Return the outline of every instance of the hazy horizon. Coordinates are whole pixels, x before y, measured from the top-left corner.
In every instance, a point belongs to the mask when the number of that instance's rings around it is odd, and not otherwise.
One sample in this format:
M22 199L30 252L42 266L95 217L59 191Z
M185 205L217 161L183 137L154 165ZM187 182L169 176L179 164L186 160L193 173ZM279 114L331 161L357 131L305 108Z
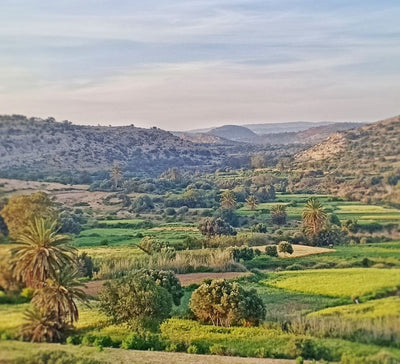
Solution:
M76 1L33 1L3 0L0 5L0 113L44 117L52 116L61 121L67 119L76 124L157 126L163 129L180 131L206 128L228 124L238 125L303 121L370 122L399 114L398 99L400 92L400 22L400 3L393 1L343 1L317 2L309 0L271 1L250 0L160 1Z

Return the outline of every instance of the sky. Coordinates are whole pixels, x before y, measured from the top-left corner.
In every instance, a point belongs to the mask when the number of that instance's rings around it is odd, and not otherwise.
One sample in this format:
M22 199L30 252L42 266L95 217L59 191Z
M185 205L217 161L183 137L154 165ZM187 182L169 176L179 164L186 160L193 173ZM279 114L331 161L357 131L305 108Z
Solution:
M183 130L204 128L217 125L300 121L374 121L400 114L400 0L331 0L327 1L311 0L111 0L0 0L0 114L23 114L28 116L49 117L81 124L156 126L167 130Z

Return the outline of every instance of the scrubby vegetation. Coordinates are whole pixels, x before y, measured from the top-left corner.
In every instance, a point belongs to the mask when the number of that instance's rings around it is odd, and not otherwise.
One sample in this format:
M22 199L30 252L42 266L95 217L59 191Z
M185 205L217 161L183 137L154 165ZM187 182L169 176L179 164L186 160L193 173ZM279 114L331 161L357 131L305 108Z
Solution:
M258 169L218 169L213 174L189 173L183 168L168 168L159 175L134 176L124 163L112 163L104 174L90 175L85 186L2 180L0 190L0 340L15 340L59 342L84 348L96 347L99 353L109 346L114 348L236 356L314 359L350 363L396 362L400 360L399 332L400 248L400 212L393 198L379 200L383 187L390 184L393 197L399 182L389 169L375 169L382 176L370 181L375 188L369 199L351 197L332 189L333 185L353 186L355 176L344 171L346 182L329 181L327 174L331 169L315 170L313 163L288 158L259 168L264 159L258 156L251 159ZM58 360L59 353L48 350L36 356L35 360ZM87 360L72 350L65 360ZM369 138L373 129L368 128L353 137Z

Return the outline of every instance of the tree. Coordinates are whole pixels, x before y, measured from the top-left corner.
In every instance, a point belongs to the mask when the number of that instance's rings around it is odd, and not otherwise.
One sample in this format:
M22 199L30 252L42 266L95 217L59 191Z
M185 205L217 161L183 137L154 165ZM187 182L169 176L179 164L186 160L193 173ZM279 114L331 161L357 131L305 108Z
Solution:
M126 324L133 329L138 325L147 326L155 323L159 323L169 316L172 308L172 298L170 293L164 288L156 284L152 278L144 276L126 277L119 280L106 282L102 290L99 295L100 303L100 310L110 317L113 323L118 324Z
M154 208L154 205L152 199L147 195L143 195L134 200L133 204L132 205L132 211L135 212L139 213L144 212L148 210L150 210Z
M245 325L247 326L258 325L265 317L265 308L261 299L257 294L255 290L247 291L242 288L237 282L230 282L226 280L220 279L218 280L207 280L198 288L194 291L190 300L190 307L196 318L203 322L207 322L217 326Z
M287 220L287 218L286 205L280 204L279 204L272 207L270 212L271 216L272 223L278 225L285 225Z
M266 255L273 257L278 257L278 255L277 246L275 245L267 245L265 249L265 250Z
M158 253L164 248L166 248L166 243L162 242L159 241L151 237L147 236L143 238L142 238L138 245L136 246L139 248L147 254L150 255L154 255L152 254Z
M251 226L251 230L252 232L261 233L267 233L267 225L266 225L262 223L257 223L259 224L254 224L256 225Z
M28 309L24 314L24 322L20 330L20 334L23 339L33 342L52 342L61 341L63 334L63 327L57 319L51 314L42 309L35 308L33 309Z
M42 288L36 290L32 299L31 303L35 306L41 309L56 320L58 320L61 326L67 323L72 324L78 320L79 316L76 300L87 303L87 299L86 295L82 289L82 283L77 280L78 271L73 268L67 266L56 273L54 277L47 279L44 283Z
M123 176L123 173L121 168L119 164L117 162L113 167L111 171L110 176L114 183L114 187L117 188Z
M93 276L93 272L96 271L91 257L85 252L81 253L83 254L78 255L77 259L77 263L78 275L81 277L87 277L91 279Z
M53 220L56 218L56 211L53 203L45 192L38 192L28 195L12 196L4 207L0 213L6 224L9 232L9 236L13 239L16 239L18 235L22 233L27 225L35 218L40 219L38 218Z
M257 199L253 196L255 195L250 195L252 196L249 196L246 200L247 205L249 206L251 211L254 211L258 203Z
M201 221L198 227L201 233L209 238L212 236L219 235L236 235L236 232L227 222L220 218L214 218L206 218L202 220Z
M134 273L134 277L138 277L142 276L149 277L154 280L156 284L164 288L171 294L173 302L176 306L180 305L180 301L184 294L183 289L178 279L172 271L165 271L154 269L143 269Z
M289 242L285 241L281 241L278 245L278 251L282 253L289 254L293 254L294 251L292 246Z
M50 222L43 219L35 219L29 223L24 233L19 234L16 240L16 245L12 250L12 263L14 270L14 274L17 280L22 280L26 285L31 287L40 288L47 279L55 276L57 271L68 265L75 264L74 260L76 251L73 247L69 246L70 238L69 236L58 234L56 227L57 221Z
M311 238L317 235L321 230L325 228L327 221L327 215L321 203L317 199L311 198L306 204L303 210L302 217L304 227L306 235Z
M227 190L221 194L220 205L221 203L221 208L228 210L234 210L236 207L236 200L233 191Z

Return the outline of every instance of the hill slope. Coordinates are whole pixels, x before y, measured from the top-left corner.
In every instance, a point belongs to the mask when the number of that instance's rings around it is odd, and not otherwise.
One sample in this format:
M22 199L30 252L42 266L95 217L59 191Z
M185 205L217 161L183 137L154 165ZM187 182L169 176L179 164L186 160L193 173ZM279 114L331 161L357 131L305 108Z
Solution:
M398 183L400 179L400 115L392 118L381 121L355 129L334 134L321 143L297 155L295 159L295 168L303 170L321 170L325 175L336 179L335 183L331 182L331 189L335 186L341 194L348 194L350 198L355 197L362 199L375 198L383 199L391 202L400 203L400 191ZM345 177L341 179L337 177Z
M2 176L18 177L19 172L25 173L29 170L33 173L46 174L56 171L83 171L92 172L106 170L110 170L115 162L120 163L124 169L134 172L145 172L158 173L172 166L192 168L206 168L220 163L225 155L219 156L216 152L208 150L205 146L197 145L177 137L166 131L157 128L147 129L130 126L114 127L74 125L68 122L59 123L52 119L27 118L22 116L0 116L0 168Z

